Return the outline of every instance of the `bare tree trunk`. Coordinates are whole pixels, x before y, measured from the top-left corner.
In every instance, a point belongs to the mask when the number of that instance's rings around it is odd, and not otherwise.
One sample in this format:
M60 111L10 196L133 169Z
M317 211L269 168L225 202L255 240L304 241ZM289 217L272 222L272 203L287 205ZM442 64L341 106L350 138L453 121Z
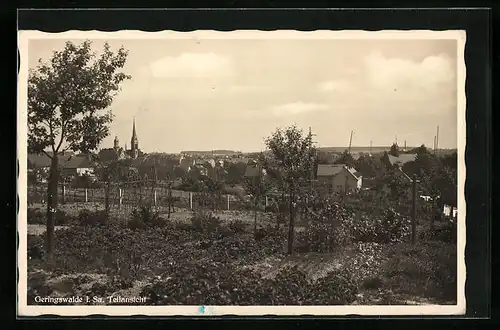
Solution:
M293 189L294 188L290 189L290 198L289 205L290 211L289 209L290 219L289 223L288 242L288 254L292 254L293 253L293 249L294 229L294 219L295 215L294 208L295 195Z
M51 162L48 184L47 193L47 228L46 249L49 259L52 255L53 251L53 242L55 223L55 216L58 204L58 196L57 192L59 176L58 159L57 154L54 152Z
M108 214L109 214L110 210L110 181L106 182L105 191L105 213Z

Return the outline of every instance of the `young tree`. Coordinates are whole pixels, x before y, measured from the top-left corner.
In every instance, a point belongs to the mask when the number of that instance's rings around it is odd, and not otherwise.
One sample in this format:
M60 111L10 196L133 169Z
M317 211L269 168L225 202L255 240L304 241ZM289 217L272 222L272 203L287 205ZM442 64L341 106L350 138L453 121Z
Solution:
M307 184L310 179L310 172L316 156L316 150L313 145L311 133L303 137L303 131L295 126L291 126L283 130L278 129L269 137L265 141L273 156L273 162L282 175L284 186L289 196L289 214L288 253L291 254L293 249L295 210L297 202L297 194L301 185Z
M104 183L104 188L105 210L106 214L109 215L110 207L110 197L111 185L114 183L118 183L127 181L134 176L134 173L131 173L130 168L130 162L127 160L116 160L109 162L105 162L101 161L98 157L95 157L94 160L95 171L99 179L99 181Z
M271 184L266 175L263 170L262 172L262 168L259 164L257 175L253 177L249 177L245 179L244 183L245 189L248 193L250 193L253 198L254 210L254 235L257 235L257 211L260 203L262 199L271 188Z
M131 77L120 71L126 63L127 51L122 47L115 54L111 51L110 46L106 43L102 53L98 58L92 50L90 40L78 45L68 41L63 50L54 52L51 60L47 63L40 61L36 69L30 70L28 80L28 148L30 153L45 153L51 160L47 197L47 237L46 246L49 257L53 248L54 216L57 206L57 189L59 178L59 156L66 150L78 151L87 153L97 148L99 144L109 133L108 125L112 120L112 115L109 109L114 98L120 89L121 82Z

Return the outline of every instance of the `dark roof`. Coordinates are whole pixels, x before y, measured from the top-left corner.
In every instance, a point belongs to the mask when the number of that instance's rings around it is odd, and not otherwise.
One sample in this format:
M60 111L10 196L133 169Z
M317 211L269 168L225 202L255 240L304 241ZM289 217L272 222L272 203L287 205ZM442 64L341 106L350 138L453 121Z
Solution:
M349 168L346 164L319 164L318 166L317 175L318 177L325 176L334 176L341 172L345 168L349 174L350 173L355 179L359 179L362 175L353 168Z
M89 155L76 155L72 152L67 152L62 155L59 155L59 165L63 168L69 169L82 168L88 168L93 167ZM50 167L51 163L51 159L45 154L29 154L28 157L29 167L36 167L41 168L46 167ZM48 153L50 155L52 155L52 152Z
M324 176L334 176L341 172L344 167L345 169L346 165L344 164L318 164L317 173L317 177Z
M29 154L28 157L28 166L31 167L36 167L40 168L45 167L50 167L51 163L51 158L50 158L44 153L40 153L42 154ZM75 155L74 152L68 151L58 156L59 158L59 164L61 164L65 161L71 157ZM53 152L49 151L51 152L47 152L48 155L52 156Z

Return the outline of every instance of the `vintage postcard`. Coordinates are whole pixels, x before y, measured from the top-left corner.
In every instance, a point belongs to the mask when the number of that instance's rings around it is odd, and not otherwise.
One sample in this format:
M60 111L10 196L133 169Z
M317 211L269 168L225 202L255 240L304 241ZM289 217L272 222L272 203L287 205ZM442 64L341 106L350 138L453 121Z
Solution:
M104 315L208 316L239 315L457 315L465 313L465 102L465 31L277 31L112 32L74 31L59 33L19 30L18 121L19 196L18 231L18 316L34 316L48 314L65 316Z

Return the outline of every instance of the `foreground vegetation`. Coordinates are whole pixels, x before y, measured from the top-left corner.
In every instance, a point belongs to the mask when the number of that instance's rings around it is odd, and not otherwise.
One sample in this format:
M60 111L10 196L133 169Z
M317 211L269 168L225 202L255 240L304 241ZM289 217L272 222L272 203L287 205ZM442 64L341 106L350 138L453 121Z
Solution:
M210 211L198 210L188 218L177 217L175 212L170 220L147 207L137 208L125 222L122 215L107 216L103 211L84 210L73 214L61 212L57 217L65 227L55 232L55 250L52 259L47 259L44 252L44 235L28 235L28 304L35 304L35 296L69 297L73 296L106 297L114 295L147 297L147 301L140 304L253 305L408 304L415 303L456 303L456 252L453 224L441 223L432 228L420 225L420 241L415 247L408 243L407 222L398 214L388 212L377 222L364 217L353 217L348 208L333 202L330 215L337 220L310 225L298 224L294 255L286 255L287 227L276 229L272 215L259 214L260 228L254 234L251 213L242 211L233 219L224 216L224 211L214 216ZM40 211L30 211L29 223L38 222L43 215Z

